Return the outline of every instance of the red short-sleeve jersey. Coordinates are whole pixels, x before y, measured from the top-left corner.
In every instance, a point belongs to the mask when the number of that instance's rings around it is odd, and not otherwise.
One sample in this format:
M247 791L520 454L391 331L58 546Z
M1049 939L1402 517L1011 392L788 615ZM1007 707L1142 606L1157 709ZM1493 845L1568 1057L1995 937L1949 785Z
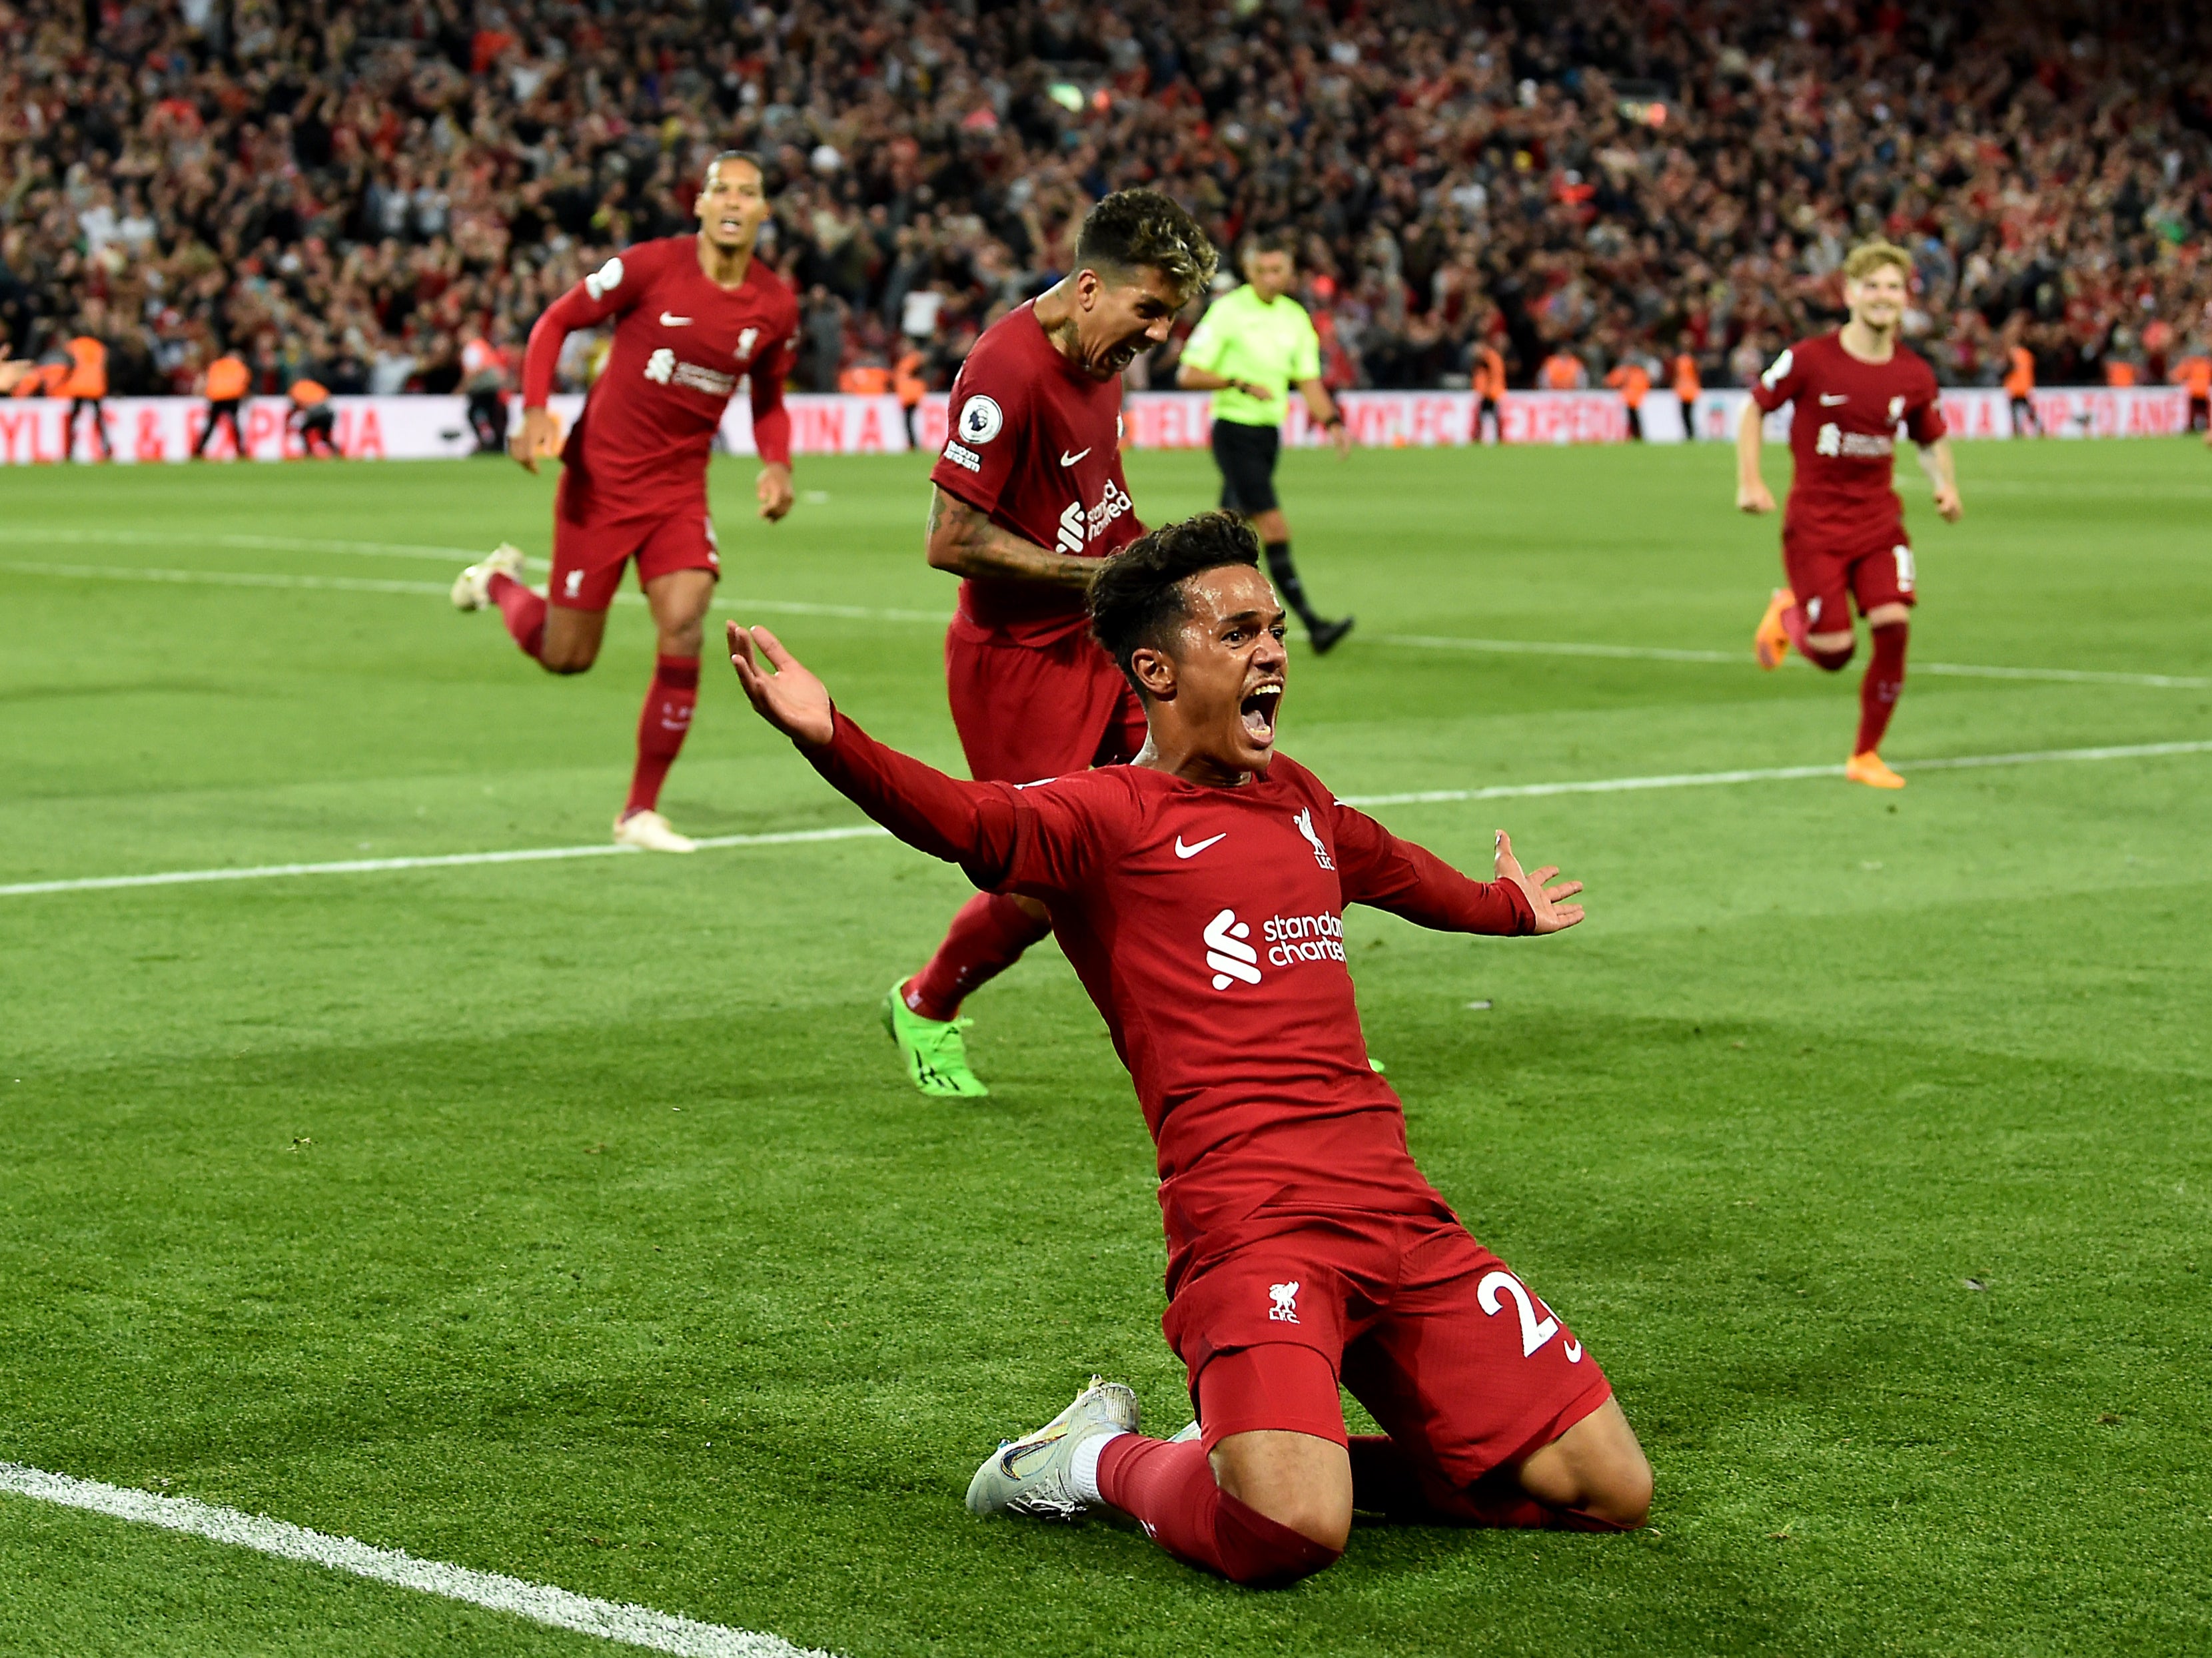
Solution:
M1076 368L1052 343L1026 303L987 328L966 358L951 387L947 442L930 476L933 483L987 515L994 523L1033 544L1079 557L1107 557L1141 534L1120 459L1121 385L1118 378L1100 381ZM1086 619L1081 593L1042 584L969 579L963 582L959 606L969 622L1018 642L1046 642L1082 629Z
M1931 443L1946 434L1935 374L1924 359L1900 343L1886 363L1864 362L1843 349L1839 331L1802 341L1784 350L1750 389L1754 402L1766 412L1793 404L1790 440L1796 469L1785 512L1785 533L1843 552L1884 550L1904 538L1902 509L1893 480L1896 433L1901 424L1915 443Z
M541 404L559 336L614 319L611 349L564 447L561 499L563 515L580 522L684 509L704 502L706 465L727 404L740 381L750 375L757 428L767 409L781 410L781 382L789 370L799 316L792 291L762 258L754 258L741 285L727 290L711 281L699 267L696 237L658 239L626 248L557 301L534 333L526 371L525 403ZM550 349L538 343L551 324Z

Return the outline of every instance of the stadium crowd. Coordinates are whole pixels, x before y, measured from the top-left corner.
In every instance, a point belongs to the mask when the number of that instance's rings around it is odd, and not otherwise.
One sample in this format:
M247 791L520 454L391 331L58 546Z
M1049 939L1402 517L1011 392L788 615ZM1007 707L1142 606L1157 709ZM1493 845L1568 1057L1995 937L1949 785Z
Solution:
M799 389L944 383L988 319L1055 278L1083 210L1109 189L1142 182L1172 191L1227 244L1257 228L1292 229L1333 386L1465 385L1486 343L1501 351L1514 385L1595 383L1624 361L1693 356L1707 384L1742 383L1784 340L1839 314L1838 266L1853 240L1882 232L1911 249L1918 274L1907 333L1952 384L1996 383L2022 345L2049 380L2161 379L2212 322L2212 12L2192 5L2065 0L2002 7L1866 0L1601 0L1480 5L1446 0L1231 0L1220 9L1139 0L1096 9L1060 0L848 4L595 0L0 0L0 327L20 358L88 332L106 342L114 392L186 391L225 349L245 357L262 392L308 374L336 391L453 390L518 343L543 307L619 246L688 228L690 193L708 155L732 146L769 157L780 193L769 250L802 296ZM1131 374L1168 384L1175 342Z

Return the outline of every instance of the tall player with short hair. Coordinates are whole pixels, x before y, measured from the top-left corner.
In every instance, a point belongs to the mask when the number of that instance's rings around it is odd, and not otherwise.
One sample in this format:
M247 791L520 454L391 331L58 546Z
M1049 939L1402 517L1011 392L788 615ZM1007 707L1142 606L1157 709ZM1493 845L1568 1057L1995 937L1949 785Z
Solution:
M1211 280L1217 256L1204 232L1181 206L1156 191L1125 190L1103 198L1079 227L1072 274L984 331L952 385L949 438L934 468L926 554L931 566L962 577L957 610L945 636L950 709L973 777L1019 783L1131 759L1144 738L1143 711L1114 665L1087 635L1084 594L1100 562L1141 533L1121 462L1121 374L1139 351L1165 343L1176 313ZM930 963L889 991L883 1015L913 1084L933 1097L981 1096L989 1091L969 1066L958 1010L964 997L1011 965L1051 930L1043 904L1017 894L981 893L962 908Z
M1912 265L1908 252L1879 241L1854 249L1843 267L1850 320L1832 333L1799 342L1783 352L1753 386L1739 428L1737 507L1750 514L1771 513L1776 504L1759 472L1763 416L1794 404L1790 437L1795 468L1783 529L1783 560L1790 586L1775 591L1753 639L1761 667L1778 668L1791 647L1826 671L1839 671L1852 658L1856 642L1850 607L1855 602L1872 633L1872 657L1861 689L1861 719L1844 775L1850 780L1882 788L1903 788L1905 780L1877 753L1903 684L1911 608L1917 603L1915 564L1893 477L1895 434L1900 424L1914 441L1940 517L1955 523L1962 511L1934 371L1897 337Z
M791 290L753 252L769 206L763 165L750 155L726 151L710 161L695 204L699 232L633 245L550 306L530 333L523 368L524 426L512 445L515 459L532 473L556 441L548 401L562 342L571 331L614 321L608 360L561 452L564 467L556 494L551 580L542 596L520 580L523 554L507 544L460 574L453 601L463 611L497 606L520 650L556 675L582 673L594 664L624 568L634 557L659 637L655 671L641 718L631 788L613 829L617 842L648 850L688 853L696 843L674 831L657 810L659 791L688 732L696 704L703 623L719 575L719 556L705 483L712 442L739 380L749 377L756 446L763 464L757 484L760 517L773 524L791 510L790 422L782 398L799 319Z
M728 628L733 664L751 701L840 790L909 845L957 864L979 887L1042 901L1130 1073L1157 1149L1168 1254L1166 1335L1187 1369L1199 1421L1173 1441L1142 1436L1131 1390L1097 1381L1046 1427L1004 1444L977 1469L966 1499L972 1512L1070 1519L1102 1503L1131 1515L1172 1555L1245 1583L1283 1582L1324 1569L1344 1550L1355 1507L1439 1523L1616 1530L1642 1525L1652 1496L1650 1468L1596 1361L1547 1305L1468 1232L1410 1157L1401 1103L1370 1065L1342 942L1345 907L1364 902L1437 930L1512 936L1556 932L1580 921L1579 884L1522 871L1501 831L1492 882L1474 881L1350 806L1273 744L1288 665L1281 606L1256 568L1260 550L1249 526L1216 513L1147 534L1103 568L1090 594L1095 633L1143 697L1150 734L1135 762L1030 785L959 782L870 740L768 631ZM1383 1435L1346 1434L1339 1382L1373 1412Z

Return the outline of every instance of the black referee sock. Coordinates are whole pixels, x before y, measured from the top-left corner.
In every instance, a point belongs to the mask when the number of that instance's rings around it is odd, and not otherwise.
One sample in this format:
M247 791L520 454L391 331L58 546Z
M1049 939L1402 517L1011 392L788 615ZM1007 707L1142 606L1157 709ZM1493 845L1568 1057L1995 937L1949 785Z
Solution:
M1317 631L1326 625L1310 604L1292 559L1291 544L1286 540L1265 544L1264 553L1269 574L1286 604L1297 614L1310 633Z

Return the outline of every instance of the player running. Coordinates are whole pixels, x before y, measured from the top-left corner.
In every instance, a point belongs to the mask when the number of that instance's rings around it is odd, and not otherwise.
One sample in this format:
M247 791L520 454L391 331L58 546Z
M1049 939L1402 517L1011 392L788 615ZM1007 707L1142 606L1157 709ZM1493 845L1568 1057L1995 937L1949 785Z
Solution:
M1155 191L1127 190L1104 197L1079 228L1073 272L983 331L951 390L951 434L934 469L926 554L931 566L963 578L945 648L950 708L972 776L1019 783L1129 760L1144 739L1144 714L1129 686L1087 633L1084 592L1100 561L1141 534L1120 459L1121 374L1138 352L1164 343L1176 313L1212 279L1216 253L1203 231L1177 203ZM1013 963L1052 930L1042 903L1018 895L985 892L963 905L928 964L887 993L883 1015L914 1084L933 1097L983 1096L989 1091L969 1066L958 1011L963 998Z
M1043 1429L1001 1446L977 1471L966 1500L973 1511L1071 1519L1102 1502L1130 1515L1171 1554L1246 1583L1291 1581L1327 1567L1344 1549L1354 1508L1475 1525L1618 1529L1642 1524L1652 1494L1650 1467L1595 1360L1549 1307L1469 1234L1409 1156L1401 1104L1370 1065L1342 943L1342 910L1361 902L1440 930L1501 935L1556 932L1582 920L1577 884L1522 872L1501 831L1493 883L1475 882L1360 813L1273 746L1288 665L1283 618L1248 526L1215 513L1147 534L1103 570L1090 594L1094 630L1144 697L1150 737L1135 762L1029 785L959 782L868 738L771 634L729 626L732 663L752 702L839 789L909 845L958 865L979 887L1042 900L1127 1066L1156 1145L1168 1249L1166 1336L1187 1369L1200 1422L1170 1442L1139 1436L1136 1399L1126 1387L1096 1382ZM1386 1430L1382 1436L1346 1435L1339 1379Z
M1760 666L1776 669L1793 645L1814 665L1833 673L1850 661L1856 644L1850 607L1853 600L1870 629L1873 655L1861 688L1861 720L1844 777L1877 788L1903 788L1905 781L1877 753L1903 683L1911 609L1917 601L1914 562L1892 475L1895 432L1901 422L1914 441L1940 517L1955 523L1962 510L1933 370L1897 338L1911 266L1905 250L1878 241L1854 249L1843 267L1850 319L1840 330L1787 348L1753 387L1737 433L1738 508L1753 514L1771 513L1776 504L1760 474L1763 414L1794 403L1790 440L1796 465L1783 529L1783 560L1790 586L1776 590L1754 636Z
M1277 590L1304 623L1316 655L1324 654L1352 630L1356 618L1325 621L1309 601L1293 562L1290 527L1279 505L1273 482L1290 386L1296 386L1312 420L1330 436L1340 460L1351 452L1350 431L1321 378L1318 335L1305 308L1289 295L1294 268L1291 240L1272 233L1249 240L1242 260L1247 282L1213 301L1189 337L1180 358L1176 382L1180 388L1212 392L1211 448L1223 482L1220 507L1254 523Z
M570 331L615 319L608 360L561 452L550 580L544 596L521 583L522 552L506 544L456 579L452 599L464 611L496 604L519 647L553 674L580 674L593 665L625 565L635 556L658 636L655 671L641 714L631 789L613 828L617 842L652 851L691 853L696 842L673 830L657 809L659 791L688 732L696 703L704 618L720 573L717 545L705 485L712 441L740 376L749 376L756 446L763 464L756 485L761 518L774 523L791 510L790 422L782 396L797 325L797 307L787 286L753 252L769 209L762 165L749 154L726 151L710 162L695 205L700 231L629 246L550 306L531 331L523 366L524 423L512 450L532 473L554 445L555 422L546 406L562 343Z

